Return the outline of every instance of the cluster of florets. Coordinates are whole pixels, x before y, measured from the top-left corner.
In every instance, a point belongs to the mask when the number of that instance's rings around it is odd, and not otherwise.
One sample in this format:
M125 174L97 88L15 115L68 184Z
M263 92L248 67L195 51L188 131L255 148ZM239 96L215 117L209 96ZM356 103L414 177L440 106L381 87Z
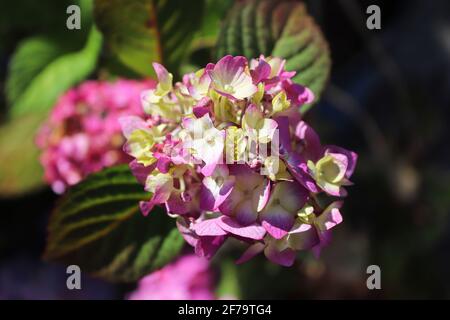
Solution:
M250 245L238 262L243 262L262 251L273 262L288 266L293 264L297 251L310 249L316 253L329 241L331 229L342 221L340 210L343 201L338 200L346 195L344 187L352 184L349 180L356 165L356 154L339 147L322 145L316 133L302 119L299 108L314 101L314 96L309 89L293 82L292 77L296 74L285 70L285 61L279 58L262 56L249 62L245 57L224 56L217 64L209 64L203 69L184 76L182 81L173 85L172 76L161 64L153 63L159 82L155 88L142 93L143 106L148 118L128 117L120 119L126 140L125 151L135 158L130 165L136 177L152 195L151 199L140 204L143 214L147 215L155 205L164 205L169 216L176 218L179 230L198 255L211 258L227 238L234 237Z
M130 157L122 150L124 141L118 119L123 116L131 114L138 115L144 115L141 105L140 95L143 90L156 87L154 81L119 80L115 82L88 81L75 88L71 89L61 96L52 111L48 120L42 127L37 136L37 144L42 149L41 162L45 170L45 179L56 193L63 193L68 186L76 184L86 176L103 168L117 164L131 161Z

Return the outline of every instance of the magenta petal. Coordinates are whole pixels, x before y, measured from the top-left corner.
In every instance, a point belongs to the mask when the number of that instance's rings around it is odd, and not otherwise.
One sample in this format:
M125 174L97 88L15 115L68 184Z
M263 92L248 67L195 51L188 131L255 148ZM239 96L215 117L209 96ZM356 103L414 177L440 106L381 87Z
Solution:
M221 216L218 221L219 224L222 229L228 232L241 237L246 238L257 240L262 240L265 234L266 234L266 230L261 226L257 224L253 224L248 226L243 226L241 225L233 219L227 216Z
M271 261L275 263L279 264L283 266L289 267L293 265L296 257L296 253L295 251L290 249L286 249L282 251L278 251L275 247L275 246L269 244L265 249L264 252L265 256Z
M289 129L289 118L284 116L282 117L278 117L274 119L277 123L278 124L279 136L280 153L282 154L286 154L291 152L291 141Z
M308 104L313 102L315 98L314 94L313 93L309 88L305 87L303 88L304 90L298 96L298 101L302 104Z
M347 166L346 175L345 173L346 178L350 178L354 171L357 162L358 156L355 152L347 150L341 147L331 145L325 147L325 153L339 153L344 155L347 159L348 164Z
M132 132L138 129L144 130L148 130L148 126L144 120L137 116L125 116L119 118L118 121L121 127L123 135L128 139L131 136Z
M189 226L190 222L181 217L179 217L176 222L177 227L183 237L188 244L194 247L195 247L199 239L198 237Z
M233 57L232 55L226 55L218 61L216 65L214 67L214 71L217 71L222 73L223 74L229 74L233 76L239 72L244 70L245 67L247 63L247 59L245 57L241 56L237 56Z
M197 223L193 226L193 228L195 232L198 236L220 236L225 235L228 233L220 227L218 222L220 218L213 218L215 219L210 219Z
M167 212L171 214L182 215L183 215L189 212L189 208L188 203L184 202L180 194L172 194L165 204Z
M200 118L209 113L211 109L212 102L210 98L206 97L204 97L199 101L197 105L193 107L193 111L194 115L198 118Z
M226 236L208 236L204 237L201 237L197 243L196 244L195 248L195 252L198 256L208 258L206 259L211 259L217 251L222 245L226 239Z
M270 180L265 180L265 185L263 188L262 194L260 195L257 208L258 212L259 212L264 209L269 200L271 192L271 184Z
M331 229L342 222L343 220L340 210L343 204L343 201L336 201L331 204L324 210L322 214L317 217L316 222L316 226L318 227L319 231L326 231Z
M265 229L272 237L276 239L280 239L284 237L289 232L281 228L275 226L271 224L266 221L262 221L262 225Z
M322 248L326 246L330 243L332 238L332 234L331 231L325 231L319 233L320 239L320 243L312 248L312 251L315 257L319 259L320 255Z
M284 237L291 229L294 224L295 219L294 215L284 209L280 206L275 207L261 213L262 225L269 234L276 239L280 239Z
M140 201L139 203L140 209L143 215L146 216L148 215L153 208L155 204L156 203L152 200L148 201Z
M216 211L228 197L231 193L233 189L234 185L234 179L230 177L224 182L220 189L216 188L216 186L211 186L207 183L204 182L201 187L200 196L200 203L201 209L209 211Z
M309 104L309 103L313 102L314 99L314 95L310 89L301 85L287 81L283 84L285 85L285 89L288 95L289 100L290 100L297 105Z
M293 175L296 180L308 190L314 193L320 192L315 182L311 177L308 172L307 164L301 156L296 153L292 152L292 153L288 154L284 159L289 172Z
M153 67L158 78L159 82L166 82L168 77L168 72L164 66L158 63L154 62L153 64L152 62Z
M161 173L166 173L170 170L169 169L171 163L171 159L167 155L161 154L159 156L158 154L158 159L156 163L156 165L158 169Z
M259 62L255 69L250 71L254 83L257 84L262 81L266 79L270 76L271 72L271 67L268 63L263 60L259 60Z
M312 248L317 245L320 241L319 236L316 230L313 226L306 224L301 224L292 229L289 233L288 241L291 248L297 250L307 250Z
M244 253L242 255L236 262L236 264L241 264L246 262L253 258L255 256L263 251L265 247L265 244L260 242L258 242L248 247Z
M302 141L304 145L304 149L302 151L303 156L307 159L316 162L322 156L323 150L320 141L319 137L312 127L310 127L305 121L301 121L296 125L295 135Z
M203 185L201 186L200 195L200 206L202 210L213 211L215 210L215 198L214 196L208 188Z
M205 164L201 170L201 172L204 176L208 177L212 175L218 163L216 162L211 162L213 163Z
M150 173L155 169L156 165L156 164L151 165L147 167L143 166L145 165L140 164L135 160L134 160L129 164L130 170L131 168L132 173L138 181L139 183L144 184L145 184L147 178Z
M235 209L235 218L237 222L243 226L245 226L253 224L257 219L258 214L254 208L253 208L251 200L247 200L240 203Z

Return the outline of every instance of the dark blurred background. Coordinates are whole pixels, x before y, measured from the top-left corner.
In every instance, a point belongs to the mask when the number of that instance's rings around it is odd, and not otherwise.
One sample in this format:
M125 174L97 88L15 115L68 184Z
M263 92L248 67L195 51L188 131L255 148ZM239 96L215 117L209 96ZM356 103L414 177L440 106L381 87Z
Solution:
M353 1L349 0L312 0L307 2L310 13L315 17L329 42L333 64L330 81L320 103L306 115L326 143L336 144L356 151L360 157L351 188L343 210L344 222L334 233L334 240L318 261L309 255L301 257L295 267L288 269L272 265L259 258L243 266L219 265L220 256L212 261L219 280L226 281L225 273L232 272L240 284L240 298L371 298L403 299L408 298L450 298L450 149L449 145L450 67L450 2L446 0ZM22 197L8 198L0 200L0 298L39 298L43 299L72 298L121 298L130 287L112 285L86 276L83 291L68 291L65 287L65 270L63 266L41 262L40 258L45 244L45 228L49 213L56 198L50 190L44 189ZM12 53L22 38L49 30L65 16L66 1L37 1L16 0L13 5L3 0L0 6L0 83L3 88L7 67ZM367 30L365 9L373 3L381 7L382 30ZM381 290L368 290L366 286L366 267L373 263L381 268ZM1 119L5 111L5 98L2 91L0 98ZM35 19L43 14L46 19Z

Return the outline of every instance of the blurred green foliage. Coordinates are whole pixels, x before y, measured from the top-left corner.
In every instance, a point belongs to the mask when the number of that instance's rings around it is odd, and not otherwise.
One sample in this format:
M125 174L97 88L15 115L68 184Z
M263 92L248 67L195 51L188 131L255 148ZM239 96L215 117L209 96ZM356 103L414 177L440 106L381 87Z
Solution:
M51 215L48 228L49 236L44 258L48 260L64 261L70 264L77 264L84 270L104 279L116 282L132 282L169 262L178 254L184 243L183 239L177 229L173 220L168 218L162 210L156 210L148 217L143 217L138 206L139 201L148 200L149 195L136 180L126 164L106 169L99 173L93 174L69 190L60 201Z
M236 2L228 14L220 34L216 49L216 58L218 59L226 54L243 55L250 59L261 55L282 57L287 60L286 66L287 70L294 70L298 74L293 78L297 83L307 86L314 92L316 98L314 104L318 101L327 82L331 67L331 63L327 41L314 20L308 13L305 5L301 2L289 0L276 1L272 0L252 0L250 1ZM312 104L302 106L301 112L306 112L311 108Z

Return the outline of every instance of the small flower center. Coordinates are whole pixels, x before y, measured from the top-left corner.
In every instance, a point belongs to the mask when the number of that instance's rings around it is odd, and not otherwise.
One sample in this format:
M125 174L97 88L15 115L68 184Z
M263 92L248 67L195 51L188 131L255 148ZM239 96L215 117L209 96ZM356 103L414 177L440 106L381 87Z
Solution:
M227 93L233 94L235 91L233 87L234 86L232 86L229 84L225 84L224 87L224 91Z

